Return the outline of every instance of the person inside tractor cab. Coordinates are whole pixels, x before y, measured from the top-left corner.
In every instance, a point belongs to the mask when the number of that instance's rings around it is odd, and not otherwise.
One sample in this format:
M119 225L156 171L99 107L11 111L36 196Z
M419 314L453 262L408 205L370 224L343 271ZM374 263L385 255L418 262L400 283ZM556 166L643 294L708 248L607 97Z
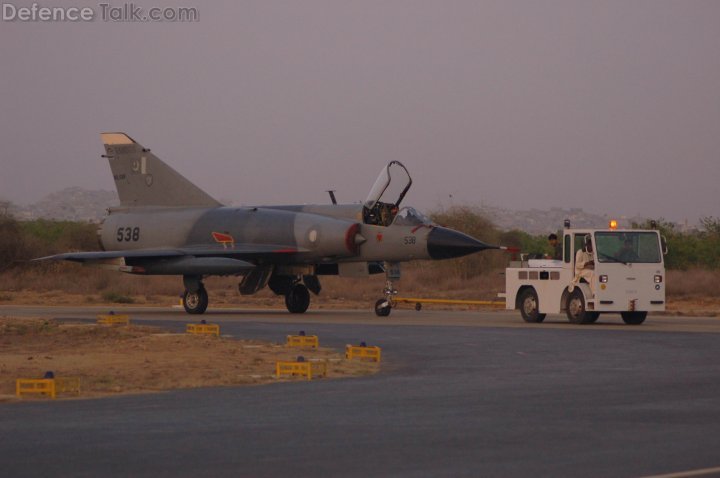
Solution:
M589 234L584 237L584 247L578 250L575 257L575 276L572 281L570 291L584 279L589 285L592 296L593 298L595 296L594 275L594 267L593 248L591 236Z
M627 263L628 262L637 262L639 259L639 257L635 251L633 246L633 242L631 238L625 238L622 248L618 252L616 257L619 261Z

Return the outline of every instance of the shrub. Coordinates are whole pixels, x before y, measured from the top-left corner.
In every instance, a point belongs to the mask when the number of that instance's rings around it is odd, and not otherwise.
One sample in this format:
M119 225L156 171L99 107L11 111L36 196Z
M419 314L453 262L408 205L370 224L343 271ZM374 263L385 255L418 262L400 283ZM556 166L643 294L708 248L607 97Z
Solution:
M107 302L119 303L124 304L131 304L135 302L133 298L113 291L106 291L101 294L102 299Z

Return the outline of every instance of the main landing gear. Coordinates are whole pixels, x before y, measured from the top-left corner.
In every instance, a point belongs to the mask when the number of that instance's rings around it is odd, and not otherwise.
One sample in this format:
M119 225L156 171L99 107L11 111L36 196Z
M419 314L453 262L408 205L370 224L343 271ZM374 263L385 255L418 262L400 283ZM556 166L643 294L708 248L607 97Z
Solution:
M203 314L207 309L209 302L208 294L202 282L199 278L191 277L184 277L184 281L185 289L182 302L186 312L190 314Z
M277 295L281 295L285 297L285 304L289 313L299 314L304 313L308 308L310 304L310 292L317 295L321 290L321 285L316 275L289 275L273 274L268 281L269 288Z
M299 282L296 282L289 288L285 294L285 303L287 308L290 313L303 313L308 309L310 302L310 296L308 288L303 284Z
M278 295L284 295L287 309L290 313L300 314L305 312L310 304L310 290L317 295L322 288L316 276L275 276L269 283L271 289ZM184 276L183 281L185 288L182 301L185 311L190 314L203 314L207 309L209 303L208 294L202 282L202 278L197 276ZM249 293L253 293L261 287L257 287ZM260 281L264 287L264 282ZM241 294L243 289L241 284Z

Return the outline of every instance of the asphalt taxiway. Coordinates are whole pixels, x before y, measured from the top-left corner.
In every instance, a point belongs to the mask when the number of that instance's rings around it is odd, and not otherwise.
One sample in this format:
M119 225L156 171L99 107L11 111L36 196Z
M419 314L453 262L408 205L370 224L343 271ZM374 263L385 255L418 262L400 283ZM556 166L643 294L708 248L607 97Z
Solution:
M278 310L211 310L202 318L221 324L223 333L244 338L278 341L299 330L319 335L323 345L338 348L361 341L382 346L384 362L380 374L364 378L275 384L265 386L184 390L154 394L95 399L0 404L0 473L4 476L302 476L540 476L633 477L702 469L707 477L720 462L720 318L650 317L643 326L625 326L619 317L601 317L599 325L573 326L560 316L549 317L544 324L524 324L517 313L498 311L463 312L395 310L389 318L378 318L370 311L311 311L299 317ZM129 308L133 321L183 330L186 323L198 320L177 309ZM0 315L90 319L108 308L3 307Z

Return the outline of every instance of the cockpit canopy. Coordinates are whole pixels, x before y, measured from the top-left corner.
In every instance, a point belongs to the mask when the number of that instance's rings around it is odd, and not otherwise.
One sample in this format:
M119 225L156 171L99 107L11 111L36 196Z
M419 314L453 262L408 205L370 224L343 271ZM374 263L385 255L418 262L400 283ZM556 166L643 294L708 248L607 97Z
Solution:
M405 166L398 161L392 161L382 169L363 205L367 208L371 209L380 202L398 207L412 184L412 180Z
M382 169L369 194L364 203L363 212L364 222L368 224L387 226L391 224L398 213L399 207L402 201L412 184L412 180L407 170L403 164L398 161L392 161Z

